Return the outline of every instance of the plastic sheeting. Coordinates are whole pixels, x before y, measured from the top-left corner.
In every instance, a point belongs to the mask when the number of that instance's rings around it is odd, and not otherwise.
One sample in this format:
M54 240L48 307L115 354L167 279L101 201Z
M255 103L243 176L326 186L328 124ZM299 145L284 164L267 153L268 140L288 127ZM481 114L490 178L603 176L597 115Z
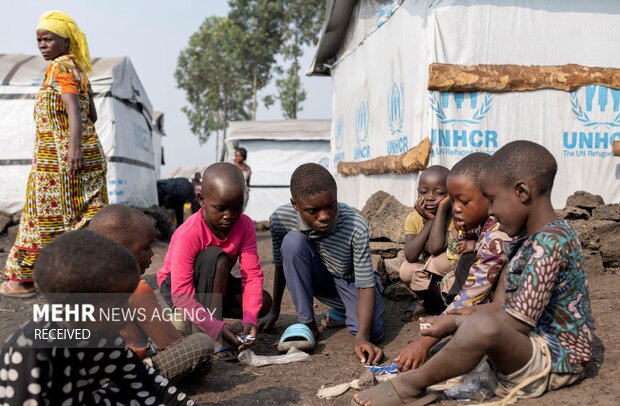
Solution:
M98 114L96 129L108 162L107 182L110 202L146 207L157 203L156 182L156 173L160 165L160 158L156 161L153 147L161 148L161 133L153 136L151 104L129 59L125 57L96 59L93 66L94 72L90 79L95 95L95 103ZM48 63L43 58L25 55L1 55L0 60L0 142L0 182L3 186L0 196L0 211L11 213L20 211L24 203L26 183L30 170L34 145L35 127L33 117L34 97L39 89Z
M332 137L332 159L334 163L341 161L360 161L384 155L399 154L429 136L433 149L430 163L450 167L467 154L477 151L492 153L511 140L526 139L545 145L555 156L559 168L552 197L555 207L563 207L568 196L578 189L602 195L606 202L620 202L620 162L610 154L613 140L620 139L620 92L599 86L586 86L573 93L553 90L499 94L481 93L460 94L431 92L427 90L428 65L433 62L470 65L483 64L558 65L573 63L589 66L620 67L620 55L611 51L620 41L620 3L613 1L589 1L586 7L582 1L477 1L435 0L392 2L362 0L357 5L345 40L331 71L334 82ZM376 175L348 177L337 176L340 199L356 207L361 208L369 196L379 189L391 193L404 203L412 205L416 195L416 175ZM368 16L368 10L377 10L373 17Z

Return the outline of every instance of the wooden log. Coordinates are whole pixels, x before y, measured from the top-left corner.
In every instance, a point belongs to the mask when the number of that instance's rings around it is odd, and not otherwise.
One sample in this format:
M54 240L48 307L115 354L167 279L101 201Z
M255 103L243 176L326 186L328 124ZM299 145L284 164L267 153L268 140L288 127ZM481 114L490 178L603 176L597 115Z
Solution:
M395 156L384 156L361 162L339 162L337 167L338 173L347 176L362 174L368 175L372 174L395 173L403 174L417 172L427 167L429 161L431 146L430 141L427 136L417 145L401 155Z
M590 67L572 64L553 66L494 65L473 65L469 66L448 64L432 63L429 67L429 80L428 89L446 92L502 92L529 91L543 89L554 89L568 91L573 91L582 86L591 85L601 85L611 88L620 89L620 69L612 68Z
M613 144L613 154L620 157L620 140L615 140Z

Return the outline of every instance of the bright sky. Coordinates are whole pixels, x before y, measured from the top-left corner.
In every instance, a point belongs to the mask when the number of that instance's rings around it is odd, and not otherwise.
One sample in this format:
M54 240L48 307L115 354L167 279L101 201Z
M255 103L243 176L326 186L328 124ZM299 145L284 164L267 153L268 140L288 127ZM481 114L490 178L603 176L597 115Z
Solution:
M165 113L165 130L167 134L163 141L166 164L162 169L162 176L166 176L169 171L178 166L191 166L211 163L214 159L214 145L212 141L200 146L196 137L190 131L187 118L180 110L186 103L184 93L178 89L173 76L180 51L186 47L193 32L197 30L206 17L213 15L223 16L227 14L228 6L226 0L180 0L173 3L161 0L116 0L94 1L72 0L30 0L24 1L0 0L0 7L3 17L0 39L0 53L22 53L39 55L35 39L35 29L39 16L45 11L54 9L66 12L74 18L87 37L92 57L129 56L155 109ZM322 119L331 117L332 83L330 78L301 76L308 97L298 118L313 118ZM280 107L276 104L268 110L261 106L256 114L258 120L281 119ZM314 48L306 49L302 65L304 71L311 62ZM275 94L275 86L270 86L264 93Z

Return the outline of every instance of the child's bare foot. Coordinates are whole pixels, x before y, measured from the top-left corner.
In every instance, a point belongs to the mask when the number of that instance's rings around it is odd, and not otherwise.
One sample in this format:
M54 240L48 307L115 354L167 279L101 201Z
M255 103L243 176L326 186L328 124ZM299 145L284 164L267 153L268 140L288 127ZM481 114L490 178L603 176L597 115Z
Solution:
M423 391L415 388L409 383L407 379L410 373L406 373L384 382L370 389L358 393L353 396L353 401L358 404L365 406L391 404L402 404L425 405L430 403L436 399L437 395L425 395Z
M0 284L0 295L9 297L26 298L33 297L36 293L36 289L33 282L29 282L7 281Z

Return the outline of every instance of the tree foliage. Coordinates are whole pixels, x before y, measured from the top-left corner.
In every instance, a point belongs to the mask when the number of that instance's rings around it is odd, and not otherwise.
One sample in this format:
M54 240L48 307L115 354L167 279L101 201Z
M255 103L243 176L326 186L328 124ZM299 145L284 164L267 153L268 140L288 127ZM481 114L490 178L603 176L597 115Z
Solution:
M226 140L226 131L229 121L255 119L258 102L258 92L268 84L274 75L278 75L276 85L283 114L286 118L296 118L306 95L300 80L302 48L316 42L320 29L324 8L324 0L285 1L265 0L229 0L230 11L227 17L208 17L190 39L188 46L179 55L175 77L178 87L185 91L188 105L181 109L188 117L192 132L198 136L201 143L205 142L213 132L223 131ZM262 101L268 107L274 103L274 97L268 94ZM287 67L275 66L278 55Z

